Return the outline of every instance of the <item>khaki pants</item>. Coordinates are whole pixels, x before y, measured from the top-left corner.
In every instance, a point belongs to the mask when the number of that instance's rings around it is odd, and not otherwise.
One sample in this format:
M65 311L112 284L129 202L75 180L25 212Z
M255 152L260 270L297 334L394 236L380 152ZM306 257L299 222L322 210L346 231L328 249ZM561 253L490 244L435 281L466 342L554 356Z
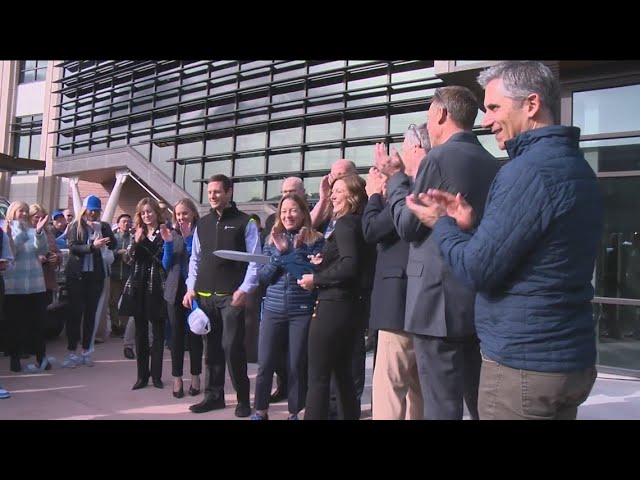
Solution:
M598 375L595 367L573 372L560 373L542 372L514 369L494 362L483 355L480 380L478 403L480 420L576 420L578 408L588 397Z
M389 330L378 330L378 340L372 388L372 419L377 420L423 420L423 402L413 346L413 335L406 332Z

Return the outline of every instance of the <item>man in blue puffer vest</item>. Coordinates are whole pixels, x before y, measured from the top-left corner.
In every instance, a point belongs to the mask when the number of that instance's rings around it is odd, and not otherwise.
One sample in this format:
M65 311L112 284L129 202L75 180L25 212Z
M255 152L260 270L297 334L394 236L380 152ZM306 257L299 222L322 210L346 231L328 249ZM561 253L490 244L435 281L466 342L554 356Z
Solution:
M575 419L579 405L587 399L596 378L596 335L591 303L594 293L591 281L603 224L603 205L596 176L579 149L580 128L555 125L559 112L559 86L550 69L538 61L510 62L495 65L479 74L478 82L485 90L486 115L482 127L491 128L500 148L507 151L511 161L500 170L491 187L481 222L476 227L472 209L460 194L435 190L407 199L407 204L423 223L431 227L442 254L456 276L477 290L475 320L483 356L478 403L480 419Z

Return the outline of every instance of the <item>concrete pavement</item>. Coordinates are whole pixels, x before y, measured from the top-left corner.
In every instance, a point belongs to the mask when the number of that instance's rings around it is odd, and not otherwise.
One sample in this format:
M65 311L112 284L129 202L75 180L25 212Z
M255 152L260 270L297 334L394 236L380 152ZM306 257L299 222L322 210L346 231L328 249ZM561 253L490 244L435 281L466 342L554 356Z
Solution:
M136 360L126 360L123 355L122 339L109 338L105 344L96 345L95 367L80 366L74 369L59 368L38 375L16 374L9 371L9 361L7 357L0 358L0 384L11 392L12 398L0 400L0 419L51 419L64 420L108 419L133 420L141 419L194 420L239 420L233 415L236 404L235 393L228 378L225 385L225 396L227 408L202 414L193 414L187 409L191 404L199 402L203 397L202 393L194 398L187 395L181 399L175 399L172 395L172 378L170 374L170 352L165 348L163 376L165 389L157 389L150 385L144 389L135 391L130 390L136 380ZM579 410L579 419L640 419L640 381L600 377L597 381L590 397ZM365 392L363 398L363 419L370 418L370 399L372 355L367 356L367 372ZM64 357L66 342L63 336L48 343L48 355L53 356L60 362ZM269 413L271 419L286 419L288 415L286 401L271 406ZM257 364L248 364L252 395L254 390ZM189 387L190 374L184 376L185 394ZM188 372L188 355L185 355L185 372ZM23 361L23 366L34 361L34 357ZM204 374L201 378L204 386Z

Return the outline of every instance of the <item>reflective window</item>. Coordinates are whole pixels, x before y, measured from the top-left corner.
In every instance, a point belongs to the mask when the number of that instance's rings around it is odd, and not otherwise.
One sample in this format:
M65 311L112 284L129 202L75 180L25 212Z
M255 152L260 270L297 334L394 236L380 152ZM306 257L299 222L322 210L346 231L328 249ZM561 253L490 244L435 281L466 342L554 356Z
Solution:
M19 83L21 84L39 81L43 81L46 79L46 75L48 62L47 60L22 60L20 64Z
M238 136L236 140L236 150L239 151L244 150L248 150L261 149L265 147L265 141L266 137L265 132L261 132L257 133Z
M304 170L315 170L330 169L333 162L341 158L340 149L338 148L330 148L332 149L312 150L305 152L304 166Z
M314 125L308 125L306 128L306 143L318 142L328 140L342 139L343 134L342 130L344 125L340 122L331 123Z
M268 173L278 173L295 171L300 170L300 162L301 154L296 152L297 153L274 154L269 157L269 162Z
M399 133L404 134L410 124L418 125L427 121L426 110L421 110L419 111L399 114L395 114L391 117L390 122L390 133Z
M387 88L378 88L376 89L367 90L354 93L347 96L347 106L349 108L358 106L367 105L378 104L386 102L387 98Z
M316 65L312 65L308 68L310 73L315 73L342 67L346 66L345 65L345 61L335 61L333 62L327 62Z
M628 86L573 93L573 125L580 127L582 135L640 130L640 118L638 114L640 107L640 85L632 85Z
M318 176L305 180L316 193L320 178L336 159L346 156L364 167L371 164L373 142L389 136L388 123L390 118L393 137L403 133L409 123L421 123L433 89L443 83L433 75L433 61L367 61L239 60L187 61L165 60L115 61L110 60L62 61L60 120L56 147L59 154L130 145L196 198L202 200L199 182L192 181L218 173L243 177L236 199L252 200L256 194L265 198L279 195L279 177L298 175L300 171L317 172ZM204 163L175 164L174 159L195 159L204 156ZM365 142L356 140L363 137L373 139ZM265 172L265 157L270 161Z
M605 229L601 244L600 252L596 266L596 291L599 296L640 299L640 217L638 213L640 209L640 176L625 177L599 178L605 209Z
M16 117L15 121L11 126L11 132L13 135L13 156L28 159L41 160L40 147L42 132L42 115L30 115L28 116Z
M267 183L267 190L266 199L269 201L279 201L282 194L281 189L284 179L279 179L275 180L269 180Z
M598 364L609 367L640 370L640 358L636 353L640 347L640 307L627 305L594 304L594 318L597 322L598 334Z
M167 160L175 159L175 144L167 144L160 142L156 142L151 145L151 162L170 178L173 179L174 162L170 162Z
M274 82L290 78L298 77L304 75L306 72L306 67L304 62L296 61L291 61L275 66L275 71L273 77Z
M236 158L235 162L234 175L237 176L243 176L247 175L260 174L264 173L264 156L260 157L254 157Z
M198 180L202 178L202 162L192 163L185 165L176 165L176 177L175 182L179 185L195 198L200 199L201 192L200 191L202 183L200 182L194 182L194 180Z
M483 135L478 135L478 139L485 149L486 149L497 159L504 160L508 159L508 155L506 150L501 150L498 146L498 144L493 134L487 134Z
M366 145L362 146L354 147L349 147L345 149L345 158L354 162L358 166L373 166L374 160L374 145Z
M178 144L177 149L177 158L186 158L191 157L198 156L202 155L202 139L197 139L191 142Z
M302 127L296 127L294 128L279 130L274 130L270 132L270 146L273 147L287 145L292 145L301 143L302 139Z
M224 138L219 138L206 140L205 145L205 154L208 155L231 152L233 149L233 138L229 137Z
M428 67L426 68L405 70L401 71L394 71L391 77L393 83L405 82L419 80L424 80L432 78L435 76L434 69L433 67ZM398 70L403 67L394 67ZM408 67L412 67L414 65L407 65Z
M217 160L206 162L204 166L204 174L203 178L207 179L214 175L219 174L223 174L230 177L232 175L231 168L231 160ZM206 193L202 201L207 202Z
M377 135L385 135L386 118L382 116L378 117L352 120L347 121L346 130L346 137L363 137Z
M640 137L604 140L585 141L580 144L587 160L596 172L631 171L636 170L640 170Z
M259 201L263 199L263 182L259 181L254 182L238 182L234 184L233 200L236 202L240 202Z
M319 188L322 176L316 177L310 177L303 179L304 186L307 193L307 198L316 200L319 199Z

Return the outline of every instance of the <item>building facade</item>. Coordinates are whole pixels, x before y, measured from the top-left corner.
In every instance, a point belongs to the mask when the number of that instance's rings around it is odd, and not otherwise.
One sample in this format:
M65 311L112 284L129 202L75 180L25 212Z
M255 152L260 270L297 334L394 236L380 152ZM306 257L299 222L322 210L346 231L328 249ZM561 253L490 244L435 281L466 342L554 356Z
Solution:
M266 217L279 197L282 180L288 176L301 176L310 199L317 197L320 181L336 158L352 159L364 176L372 164L374 143L383 141L399 148L407 125L425 122L428 104L436 87L449 84L467 85L482 98L482 91L474 82L479 70L495 62L489 61L364 60L314 61L208 61L122 61L69 60L65 61L4 61L1 68L0 143L5 154L26 159L42 160L44 169L35 173L3 173L0 179L0 193L12 200L38 201L51 208L69 204L68 179L78 180L82 196L95 193L105 201L113 187L117 172L126 172L129 179L123 185L116 214L132 211L140 198L151 194L172 204L185 195L191 197L204 211L208 210L205 179L219 172L234 179L234 199L243 210ZM640 62L587 61L548 61L562 85L561 123L582 128L581 144L603 187L606 211L606 230L594 275L594 316L598 323L600 369L640 376L640 223L637 198L640 191L640 128L635 106L640 103ZM483 112L479 109L475 128L480 140L498 159L507 160L490 133L480 128Z

